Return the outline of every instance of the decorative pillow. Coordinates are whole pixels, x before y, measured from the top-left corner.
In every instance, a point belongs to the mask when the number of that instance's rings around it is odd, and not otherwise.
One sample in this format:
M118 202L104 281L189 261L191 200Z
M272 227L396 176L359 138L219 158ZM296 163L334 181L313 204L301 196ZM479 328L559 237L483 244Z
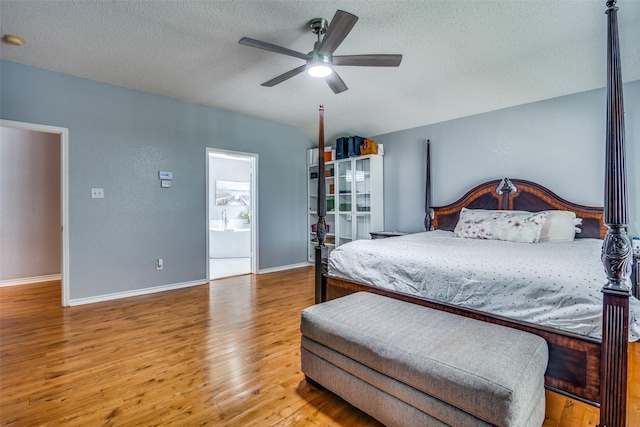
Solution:
M575 218L574 222L575 228L575 233L578 234L582 232L582 223L583 219L581 218Z
M573 241L575 237L576 229L575 221L576 217L575 213L571 211L554 210L547 211L547 217L543 225L540 235L539 242Z
M468 238L511 241L511 242L534 243L538 242L543 224L547 216L547 211L535 213L523 211L488 210L476 210L463 208L460 214L459 220L454 230L454 236Z

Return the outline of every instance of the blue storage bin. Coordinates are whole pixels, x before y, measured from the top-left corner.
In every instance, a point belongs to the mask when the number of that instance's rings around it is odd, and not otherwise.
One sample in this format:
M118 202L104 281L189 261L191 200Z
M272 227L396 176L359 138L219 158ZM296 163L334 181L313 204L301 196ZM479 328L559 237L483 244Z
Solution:
M336 140L336 159L341 159L348 158L349 156L349 137L341 137Z
M364 142L365 138L357 136L354 136L350 138L349 150L349 157L356 157L360 156L360 145L364 144Z

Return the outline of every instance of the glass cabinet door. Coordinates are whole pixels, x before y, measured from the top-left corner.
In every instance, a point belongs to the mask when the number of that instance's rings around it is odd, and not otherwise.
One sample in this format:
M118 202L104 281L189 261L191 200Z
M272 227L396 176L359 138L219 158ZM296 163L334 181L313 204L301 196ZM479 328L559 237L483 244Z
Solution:
M355 182L356 204L356 212L370 212L371 208L371 193L370 158L365 159L359 159L355 161L355 170L353 176Z
M353 239L352 231L353 227L353 223L352 219L353 215L350 213L339 213L339 238L338 245L340 245L351 242Z
M356 239L370 239L371 223L371 218L369 214L355 214L356 220Z
M371 207L371 162L369 158L364 159L359 159L355 160L354 183L356 203L355 209L356 213L355 218L355 239L370 239L371 219L370 215Z
M339 221L338 227L339 233L337 245L348 243L353 240L353 226L351 210L352 210L352 169L350 160L346 160L344 161L338 162L338 208L339 216L337 220Z
M338 209L342 212L350 212L352 208L352 180L351 161L338 162Z

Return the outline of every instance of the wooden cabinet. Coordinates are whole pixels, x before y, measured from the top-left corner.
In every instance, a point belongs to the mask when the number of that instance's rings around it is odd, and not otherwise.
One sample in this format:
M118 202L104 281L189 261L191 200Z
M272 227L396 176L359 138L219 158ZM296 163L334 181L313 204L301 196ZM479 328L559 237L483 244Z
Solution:
M343 159L326 163L325 184L327 213L325 219L328 228L325 244L330 250L338 246L359 239L369 239L371 230L383 230L384 222L383 212L384 208L383 185L383 156L377 155L369 155ZM317 207L318 165L309 165L308 170L308 209L309 245L308 258L311 263L314 259L314 248L317 244L315 229L318 220Z

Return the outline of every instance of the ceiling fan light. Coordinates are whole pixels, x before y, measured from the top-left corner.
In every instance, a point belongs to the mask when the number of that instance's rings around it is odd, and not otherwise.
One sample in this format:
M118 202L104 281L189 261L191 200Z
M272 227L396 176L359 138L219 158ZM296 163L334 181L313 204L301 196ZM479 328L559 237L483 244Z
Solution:
M322 63L312 63L308 65L307 70L309 75L320 78L328 76L332 73L332 69L329 65Z
M330 56L319 53L315 51L309 53L307 64L307 70L309 75L320 78L326 77L332 73L332 61Z

